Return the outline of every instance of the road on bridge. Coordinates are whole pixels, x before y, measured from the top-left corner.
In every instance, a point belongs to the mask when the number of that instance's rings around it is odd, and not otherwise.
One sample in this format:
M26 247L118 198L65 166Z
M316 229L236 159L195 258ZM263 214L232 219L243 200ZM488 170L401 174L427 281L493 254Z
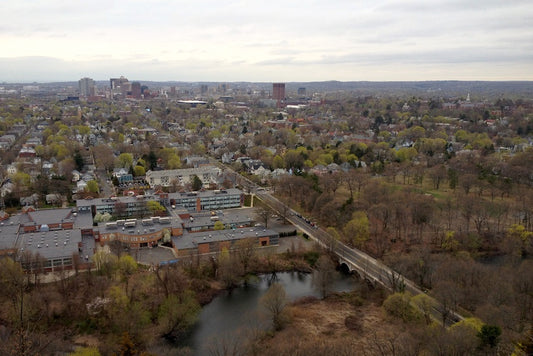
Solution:
M426 294L417 285L381 262L358 249L352 248L342 242L337 240L322 229L312 225L308 219L306 219L266 191L261 189L255 189L255 195L271 208L283 216L283 212L289 212L285 217L287 220L311 238L327 249L334 252L338 257L340 261L346 263L351 270L356 270L362 278L367 280L375 285L378 284L393 292L402 291L408 291L411 295ZM442 321L444 313L445 324L450 325L465 318L447 306L430 297L433 301L432 317L436 320Z
M339 260L347 264L350 270L356 270L362 278L367 280L375 285L378 284L392 292L403 291L408 291L411 295L426 294L416 284L374 258L363 252L357 249L352 248L328 234L324 229L311 225L310 221L272 195L266 190L257 186L256 184L247 178L235 172L230 168L213 159L212 162L220 166L223 170L231 172L234 176L236 181L249 192L254 194L272 209L314 240L324 247L333 252L338 256ZM464 320L463 316L453 310L453 308L430 297L433 306L431 315L435 320L441 321L448 326L458 321Z

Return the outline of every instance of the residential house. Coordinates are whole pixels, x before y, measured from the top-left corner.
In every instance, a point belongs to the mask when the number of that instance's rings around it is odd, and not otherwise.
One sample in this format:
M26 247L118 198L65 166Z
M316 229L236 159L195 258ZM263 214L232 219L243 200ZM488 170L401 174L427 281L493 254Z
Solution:
M45 161L42 165L42 172L44 175L51 176L53 172L53 164L49 162Z
M49 205L54 205L62 203L64 201L66 201L66 197L65 197L60 194L54 193L56 194L47 194L45 197L46 203Z
M36 152L34 148L25 146L20 149L18 157L21 158L29 158L36 157Z
M234 153L228 152L226 153L224 153L221 158L222 163L229 164L233 162L234 158Z
M86 190L87 186L87 182L81 179L77 181L76 189L75 192L82 192Z
M20 205L23 206L32 206L37 204L39 200L39 195L36 193L26 197L21 197L20 200Z
M72 174L72 180L73 182L77 182L80 181L81 177L81 173L79 171L75 170L73 170L71 174Z
M185 164L192 167L197 168L201 167L208 166L210 165L209 160L208 158L200 156L187 156L189 157L185 157Z
M311 167L310 171L312 174L321 175L326 174L328 171L327 167L323 165L319 164L317 165L315 165L312 169Z
M0 196L3 197L4 197L12 192L14 188L14 184L10 182L5 182L0 188Z
M8 165L6 170L8 175L11 176L15 175L17 172L17 167L13 164L9 164L11 165Z

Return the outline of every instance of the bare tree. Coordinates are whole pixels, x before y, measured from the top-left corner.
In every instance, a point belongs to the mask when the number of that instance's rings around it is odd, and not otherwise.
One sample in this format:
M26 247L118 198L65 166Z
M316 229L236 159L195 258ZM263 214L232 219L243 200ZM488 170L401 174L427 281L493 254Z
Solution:
M313 274L313 280L312 282L314 287L320 294L323 299L327 297L330 292L336 277L335 265L331 259L328 255L321 255L316 264L316 268Z
M114 163L114 157L113 152L109 145L105 144L101 144L94 147L92 151L97 166L104 169L108 171L112 170Z
M257 220L261 222L264 226L266 228L268 228L268 224L271 218L270 215L273 213L268 208L264 207L258 207L256 210L256 216Z
M266 292L262 297L260 301L261 305L266 311L270 320L272 321L273 328L277 331L282 329L288 321L288 317L285 312L288 301L284 287L278 283L272 283L269 288Z
M158 265L155 269L155 274L159 285L163 290L165 298L167 298L172 294L176 294L183 290L187 287L187 279L182 268L176 265L166 265L162 266Z
M236 252L239 260L242 265L244 274L248 273L248 269L251 261L252 261L255 254L255 250L257 246L256 238L251 237L251 238L242 239L236 242Z

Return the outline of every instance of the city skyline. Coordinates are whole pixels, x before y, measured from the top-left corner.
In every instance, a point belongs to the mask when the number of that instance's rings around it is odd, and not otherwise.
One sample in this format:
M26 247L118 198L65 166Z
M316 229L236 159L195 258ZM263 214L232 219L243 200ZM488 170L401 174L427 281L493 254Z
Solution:
M0 10L7 15L0 32L4 51L0 58L0 82L24 82L71 81L86 77L102 80L126 73L137 80L172 81L213 81L228 82L241 81L280 82L338 80L347 81L490 80L531 80L533 76L533 28L529 25L533 12L533 3L521 0L476 2L459 0L440 0L429 3L421 0L364 2L340 0L326 3L274 2L261 4L233 1L222 4L210 0L193 3L180 1L94 1L90 3L71 3L55 0L39 3L24 0L1 3Z

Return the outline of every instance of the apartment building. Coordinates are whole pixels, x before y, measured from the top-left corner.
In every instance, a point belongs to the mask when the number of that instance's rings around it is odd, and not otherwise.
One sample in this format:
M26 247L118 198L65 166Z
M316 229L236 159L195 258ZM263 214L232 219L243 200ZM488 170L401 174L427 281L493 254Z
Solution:
M161 186L162 187L168 187L174 184L184 186L192 183L195 175L199 178L204 186L215 185L217 184L221 175L221 170L214 166L205 166L197 168L168 170L154 171L149 170L146 174L146 180L151 187Z

